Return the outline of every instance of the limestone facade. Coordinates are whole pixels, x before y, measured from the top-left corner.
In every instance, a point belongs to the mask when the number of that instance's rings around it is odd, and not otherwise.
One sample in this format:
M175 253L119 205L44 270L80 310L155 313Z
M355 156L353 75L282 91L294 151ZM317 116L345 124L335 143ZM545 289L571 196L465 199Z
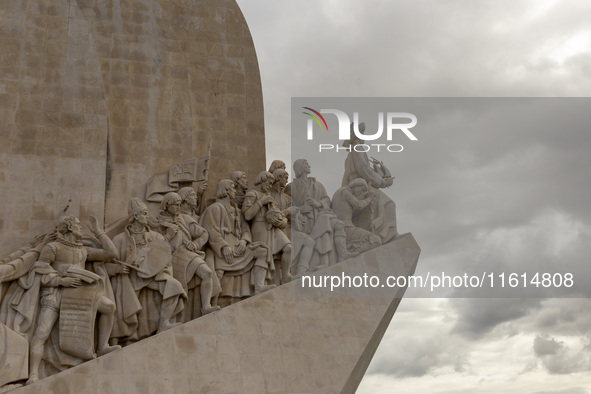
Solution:
M0 125L0 254L5 255L25 244L34 235L51 230L62 210L69 204L69 212L84 220L92 213L107 225L125 216L128 197L144 198L146 174L166 173L170 165L197 157L210 157L210 184L214 186L236 169L244 170L252 180L265 166L264 129L262 95L257 60L250 32L235 0L202 0L196 1L148 0L12 0L0 2L0 115L3 121Z

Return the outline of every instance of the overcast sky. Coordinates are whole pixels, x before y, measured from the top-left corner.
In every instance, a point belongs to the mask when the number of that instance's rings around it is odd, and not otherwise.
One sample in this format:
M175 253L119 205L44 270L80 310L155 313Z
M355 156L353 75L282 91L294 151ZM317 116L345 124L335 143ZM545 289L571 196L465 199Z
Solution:
M277 158L291 163L290 127L291 97L587 97L591 89L591 2L572 0L298 0L237 0L251 29L259 60L264 96L268 162ZM422 249L417 273L454 266L467 272L482 272L484 266L496 265L500 269L578 269L578 283L588 281L591 239L590 142L586 111L591 101L577 101L566 117L560 113L572 105L564 100L550 100L546 107L534 107L532 115L514 128L486 113L469 110L457 117L449 116L435 127L424 127L417 143L385 162L397 179L388 193L396 201L400 232L412 232ZM467 298L415 298L409 292L397 311L361 385L359 393L591 393L591 304L587 298L484 299L457 292ZM499 100L495 102L496 116L507 101ZM526 121L538 116L543 119L538 123ZM311 162L313 175L320 169ZM447 124L446 134L436 133Z

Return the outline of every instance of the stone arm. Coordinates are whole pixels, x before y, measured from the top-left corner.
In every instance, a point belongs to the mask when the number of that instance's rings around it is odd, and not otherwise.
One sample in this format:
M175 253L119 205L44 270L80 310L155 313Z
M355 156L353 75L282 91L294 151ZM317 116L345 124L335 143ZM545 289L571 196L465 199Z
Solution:
M196 246L198 250L202 250L209 239L209 235L207 230L201 226L195 221L191 223L190 222L189 227L192 237L192 241Z
M385 182L381 175L375 172L370 164L367 154L362 152L350 152L355 169L358 173L367 183L376 188L381 188L386 187Z
M269 201L264 201L266 196L264 196L260 199L257 198L257 194L253 191L249 191L246 195L242 207L242 212L246 220L252 220L256 215L262 208L264 204Z
M93 248L87 247L87 260L92 261L104 261L119 257L116 247L108 236L103 232L95 235L98 239L102 247L102 249Z
M354 196L352 192L346 189L343 193L343 197L348 204L355 210L360 210L370 205L372 201L372 198L370 197L363 199L358 199Z
M119 274L125 274L129 273L129 269L122 265L112 262L107 261L104 265L106 270L109 277L115 276ZM114 236L113 243L117 252L117 256L114 258L119 259L122 254L123 242L121 236Z
M0 283L5 282L11 281L17 279L22 276L27 274L33 266L39 257L39 253L36 249L32 249L16 258L15 259L4 264L0 264Z

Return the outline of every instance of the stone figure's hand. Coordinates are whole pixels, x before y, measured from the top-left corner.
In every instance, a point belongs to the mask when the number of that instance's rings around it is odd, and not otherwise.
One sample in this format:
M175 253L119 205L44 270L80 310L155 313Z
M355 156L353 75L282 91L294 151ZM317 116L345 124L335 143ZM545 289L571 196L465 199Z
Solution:
M273 198L269 195L264 195L260 200L259 198L259 203L262 205L268 204L269 202L273 201Z
M272 225L275 227L279 227L279 228L283 227L287 224L287 220L284 218L272 218Z
M185 248L186 246L187 250L194 252L198 250L197 246L194 242L188 241L185 244Z
M97 218L91 215L89 218L89 224L90 222L89 228L94 235L97 236L102 232L99 227L99 224Z
M310 198L307 198L306 201L307 204L310 205L315 208L322 208L322 203L319 202L314 199Z
M121 265L119 265L117 270L117 274L121 274L125 275L130 273L130 269L128 267Z
M202 195L205 191L207 187L207 182L203 182L198 186L197 190L197 194L199 195Z
M222 249L222 253L227 263L231 265L234 263L233 256L232 248L229 246L224 246Z
M79 287L82 283L81 279L77 278L69 277L63 277L60 282L62 287Z
M308 205L303 205L305 206L300 207L300 213L305 214L307 214L313 211L313 210L312 206Z
M241 257L244 253L246 249L246 245L247 245L246 241L242 240L238 243L236 250L236 254Z

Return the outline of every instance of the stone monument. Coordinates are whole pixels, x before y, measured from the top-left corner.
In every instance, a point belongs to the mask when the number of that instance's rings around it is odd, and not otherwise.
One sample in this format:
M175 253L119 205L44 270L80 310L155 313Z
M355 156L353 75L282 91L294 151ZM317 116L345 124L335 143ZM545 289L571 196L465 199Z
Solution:
M337 291L315 284L332 275L412 275L421 252L411 234L397 234L394 202L375 189L390 186L393 178L385 166L364 156L347 158L344 177L353 177L330 199L321 182L309 176L311 167L304 158L294 162L295 180L288 186L284 162L276 159L267 173L265 166L262 97L256 57L248 29L235 0L57 0L49 2L23 0L0 2L0 24L5 27L0 55L0 110L5 117L0 138L0 235L0 391L61 393L144 392L354 392L406 288L377 293ZM248 179L254 179L254 188L248 188Z

